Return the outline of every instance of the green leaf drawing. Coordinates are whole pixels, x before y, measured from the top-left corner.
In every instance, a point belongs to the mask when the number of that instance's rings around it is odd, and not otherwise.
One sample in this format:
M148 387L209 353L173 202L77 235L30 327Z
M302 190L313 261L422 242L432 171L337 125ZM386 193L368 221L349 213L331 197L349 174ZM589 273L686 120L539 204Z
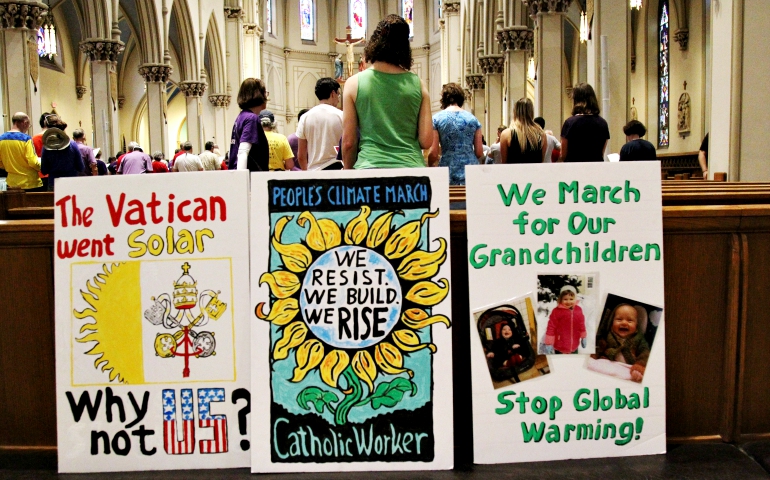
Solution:
M324 406L326 406L332 414L335 410L331 404L338 401L339 399L335 393L330 391L325 391L317 387L308 387L300 392L297 398L297 402L299 406L306 410L310 409L310 403L312 403L319 414L323 414Z
M417 394L417 385L407 378L397 377L391 382L383 382L378 384L374 392L367 400L370 400L373 409L378 409L382 406L389 407L394 407L401 401L406 393L410 393L411 397Z

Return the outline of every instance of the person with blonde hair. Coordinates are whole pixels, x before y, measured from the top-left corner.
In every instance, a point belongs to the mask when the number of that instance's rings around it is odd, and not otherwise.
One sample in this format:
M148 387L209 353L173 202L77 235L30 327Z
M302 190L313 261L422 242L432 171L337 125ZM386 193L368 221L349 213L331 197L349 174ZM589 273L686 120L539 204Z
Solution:
M503 131L500 136L501 163L543 163L547 149L547 142L545 133L539 125L534 122L534 107L532 101L527 98L521 98L514 104L513 120L509 128Z

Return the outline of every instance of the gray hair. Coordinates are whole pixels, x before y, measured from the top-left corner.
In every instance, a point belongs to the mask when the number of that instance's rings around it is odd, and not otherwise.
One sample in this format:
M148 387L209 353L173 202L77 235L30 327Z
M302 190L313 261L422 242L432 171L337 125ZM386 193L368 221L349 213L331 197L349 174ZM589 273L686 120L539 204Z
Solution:
M131 152L132 151L139 145L137 142L131 141L127 146L127 151Z
M185 141L182 145L182 149L185 151L191 151L193 148L192 143L188 140L189 141Z
M271 122L269 117L263 117L259 120L263 128L269 129L271 130L275 129L276 125L276 123L275 122Z
M152 158L155 160L159 160L163 158L164 156L163 152L161 151L156 151L152 154Z

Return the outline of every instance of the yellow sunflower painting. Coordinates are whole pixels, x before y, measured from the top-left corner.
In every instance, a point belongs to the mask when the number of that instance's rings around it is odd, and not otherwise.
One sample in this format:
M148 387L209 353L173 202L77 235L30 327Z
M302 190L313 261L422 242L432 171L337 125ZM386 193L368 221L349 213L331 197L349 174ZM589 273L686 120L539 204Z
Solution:
M355 209L330 212L271 212L271 252L269 269L257 280L270 289L270 302L259 303L255 310L256 317L271 323L271 370L274 401L297 410L325 415L338 426L371 418L379 412L415 408L420 398L424 402L431 392L432 355L438 348L431 342L431 327L440 323L450 327L448 316L432 313L434 307L447 299L450 289L449 280L438 275L448 255L447 240L440 237L429 240L429 222L440 215L439 209L376 210L362 204Z

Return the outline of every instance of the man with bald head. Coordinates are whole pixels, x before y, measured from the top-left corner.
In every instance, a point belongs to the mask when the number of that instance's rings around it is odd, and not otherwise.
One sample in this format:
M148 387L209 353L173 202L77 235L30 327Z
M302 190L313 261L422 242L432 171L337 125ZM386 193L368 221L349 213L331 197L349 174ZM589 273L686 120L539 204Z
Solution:
M0 136L0 168L7 170L7 184L9 188L20 188L29 192L46 191L38 174L41 168L41 161L36 155L31 137L27 133L30 126L30 120L27 114L18 111L12 118L13 125L11 129Z

